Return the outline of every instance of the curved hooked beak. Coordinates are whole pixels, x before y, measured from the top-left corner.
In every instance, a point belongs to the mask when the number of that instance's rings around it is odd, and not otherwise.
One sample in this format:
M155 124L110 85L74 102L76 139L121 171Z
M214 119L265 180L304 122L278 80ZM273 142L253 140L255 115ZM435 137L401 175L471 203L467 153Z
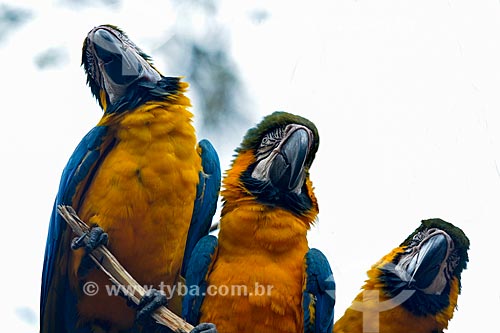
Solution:
M117 38L114 34L105 29L99 28L89 35L89 40L93 43L97 57L111 80L116 84L123 85L128 84L138 78L144 70L136 54L131 49L126 47L121 40Z
M145 79L149 81L155 82L161 79L160 75L146 59L141 54L139 49L127 38L121 35L111 27L105 26L99 26L90 31L85 44L86 46L87 61L91 61L94 63L88 66L90 69L88 74L92 77L100 88L106 92L111 103L114 102L124 95L128 86L141 79Z
M447 265L447 260L453 248L453 242L451 236L440 230L432 233L422 240L419 245L412 249L409 253L404 255L398 266L403 266L404 273L407 277L408 286L418 289L428 294L440 294L444 289L447 282L447 278L445 273L445 269Z
M306 176L305 169L305 164L312 145L312 132L305 127L298 126L293 128L283 140L281 144L275 149L276 154L270 165L269 176L272 184L286 191L295 192L299 192L302 186Z

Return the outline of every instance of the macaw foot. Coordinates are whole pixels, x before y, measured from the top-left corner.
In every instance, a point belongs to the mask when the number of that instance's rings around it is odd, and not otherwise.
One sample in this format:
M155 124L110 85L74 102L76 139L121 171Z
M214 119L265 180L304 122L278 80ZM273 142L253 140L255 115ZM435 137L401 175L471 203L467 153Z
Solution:
M108 234L101 228L97 226L93 226L85 233L81 236L73 239L70 247L74 250L81 248L85 249L86 254L89 254L98 247L102 245L107 245L108 241ZM87 275L89 271L96 267L91 258L87 255L82 258L78 271L79 276L83 277Z
M163 326L159 326L157 322L151 319L151 315L161 306L167 306L168 301L166 295L162 292L153 288L147 290L137 305L134 304L128 299L127 304L136 308L137 309L136 322L140 325L144 327L149 331L154 332L170 332L172 331ZM215 324L211 323L201 323L192 329L189 333L218 333Z
M136 321L143 323L147 323L151 318L152 313L156 311L160 306L166 306L168 302L166 295L162 292L158 290L153 288L154 289L148 289L139 302L137 308Z
M87 253L91 252L101 245L107 245L108 241L108 234L101 228L97 226L93 226L86 232L81 236L74 239L71 244L71 249L75 250L79 248L84 247Z
M200 324L193 328L194 329L189 332L191 333L218 333L215 324L211 323L200 323Z

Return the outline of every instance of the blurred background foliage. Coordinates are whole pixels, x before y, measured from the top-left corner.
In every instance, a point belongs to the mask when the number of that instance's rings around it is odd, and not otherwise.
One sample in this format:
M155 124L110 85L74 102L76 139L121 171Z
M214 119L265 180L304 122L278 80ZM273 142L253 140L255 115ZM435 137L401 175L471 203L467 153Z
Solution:
M30 19L32 15L30 11L22 8L0 3L0 42L1 44L4 40L6 38L20 26L25 23Z
M220 3L216 0L194 0L178 1L172 0L171 3L176 12L176 17L181 17L175 23L167 22L168 28L165 38L154 51L156 55L160 54L161 58L176 75L184 77L190 85L190 97L194 106L195 124L200 137L210 136L223 130L227 133L242 133L254 119L249 115L250 103L236 63L231 54L231 47L228 35L228 27L224 26L217 17ZM0 4L0 51L4 41L20 27L36 17L36 13L27 6ZM38 50L33 56L33 62L39 70L57 68L68 63L69 53L65 46L48 45L45 49ZM114 11L124 4L122 0L58 0L55 5L75 11L91 8L98 8L103 11ZM257 25L267 18L266 11L249 12L249 19ZM220 144L224 143L222 138Z

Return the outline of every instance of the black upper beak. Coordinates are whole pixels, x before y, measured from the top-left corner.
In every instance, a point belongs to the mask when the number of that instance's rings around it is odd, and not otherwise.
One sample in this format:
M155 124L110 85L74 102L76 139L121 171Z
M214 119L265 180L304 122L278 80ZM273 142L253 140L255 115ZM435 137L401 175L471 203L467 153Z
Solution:
M446 259L448 251L448 240L442 233L431 236L422 243L419 252L412 259L408 266L407 271L412 278L409 283L420 289L425 289L431 285L439 273L441 268L441 266Z
M132 48L128 47L113 33L105 28L99 28L90 32L88 37L90 42L93 44L95 50L95 54L100 61L100 65L105 71L109 79L118 85L128 85L139 77L143 70L141 63L137 54Z
M300 189L305 178L305 172L304 167L311 145L309 133L303 128L299 128L292 132L279 149L279 153L274 159L270 168L270 177L272 184L286 191L295 191Z

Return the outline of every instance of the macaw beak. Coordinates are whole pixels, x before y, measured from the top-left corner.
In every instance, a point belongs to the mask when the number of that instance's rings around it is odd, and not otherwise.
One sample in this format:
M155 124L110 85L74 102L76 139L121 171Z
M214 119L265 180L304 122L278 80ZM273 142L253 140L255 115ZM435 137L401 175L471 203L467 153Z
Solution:
M410 281L410 285L413 284L417 289L424 290L430 286L438 276L441 270L441 266L446 260L448 252L448 241L444 234L439 233L439 234L434 235L423 241L418 252L411 260L407 269L408 275L412 277Z
M305 177L305 166L306 160L312 145L312 140L310 131L304 127L294 127L283 140L282 144L276 150L277 153L270 166L269 174L270 180L273 185L286 191L293 192L299 191L303 184Z
M89 34L89 40L94 46L95 52L98 59L99 63L104 70L110 80L114 83L120 85L126 85L138 79L144 70L139 60L137 55L131 48L127 48L120 39L108 30L101 28L93 31Z
M161 76L156 70L142 55L138 47L118 31L109 26L103 25L93 29L88 33L84 48L85 61L86 61L85 67L88 74L98 86L100 90L104 90L112 104L119 99L125 94L128 87L139 80L143 80L152 82L156 82L161 79Z

